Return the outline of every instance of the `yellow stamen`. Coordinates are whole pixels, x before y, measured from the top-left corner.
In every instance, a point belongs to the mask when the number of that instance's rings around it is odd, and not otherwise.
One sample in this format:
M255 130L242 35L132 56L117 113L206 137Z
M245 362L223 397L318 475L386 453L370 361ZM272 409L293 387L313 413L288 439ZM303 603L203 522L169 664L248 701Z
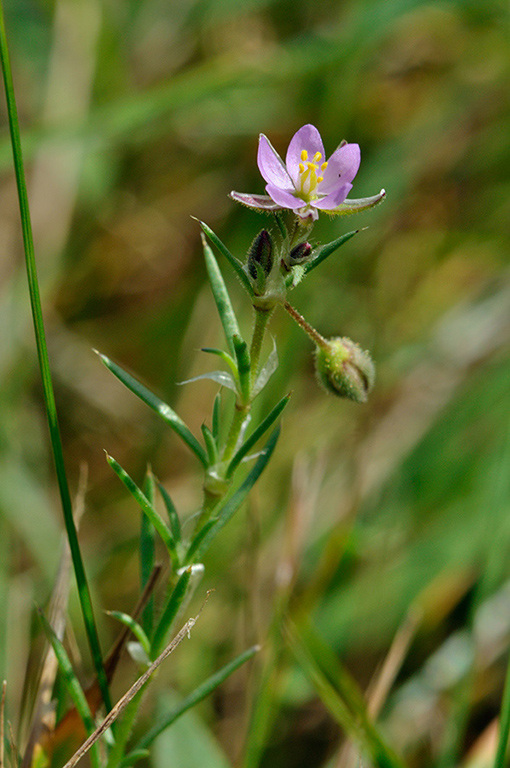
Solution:
M305 165L302 163L299 164L299 169L300 173L303 173L305 170Z
M320 152L316 152L313 158L312 162L316 163L322 158L322 154Z
M325 171L326 167L327 169L328 163L327 161L321 164L321 171Z
M308 157L308 153L307 150L303 149L301 152L301 159L303 162L307 161Z
M318 176L320 177L317 177L317 183L321 183L323 181L323 177L322 176Z

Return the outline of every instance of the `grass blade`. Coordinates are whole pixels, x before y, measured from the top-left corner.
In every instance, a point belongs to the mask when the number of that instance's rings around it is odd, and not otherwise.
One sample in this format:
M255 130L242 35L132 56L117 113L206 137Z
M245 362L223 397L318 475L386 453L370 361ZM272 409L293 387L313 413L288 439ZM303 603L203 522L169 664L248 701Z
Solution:
M287 632L294 655L303 671L312 683L321 699L336 720L352 739L368 752L375 765L385 768L405 768L400 759L387 745L375 725L367 714L365 701L355 682L343 667L330 649L318 637L309 624L298 627L290 622L287 626Z
M68 656L63 645L57 636L50 624L41 610L39 610L39 616L46 636L52 647L58 662L64 684L73 702L86 730L87 736L89 736L95 731L95 723L84 692L75 674ZM99 755L97 745L94 745L94 749L91 752L91 761L93 768L99 768Z
M208 696L232 674L255 655L259 651L259 646L254 646L245 651L214 674L198 687L177 706L149 730L140 740L133 751L148 748L163 731L174 723L176 719ZM122 764L129 764L130 755L128 755Z
M25 177L18 116L3 13L3 5L0 1L0 58L2 67L19 204L27 275L34 329L48 425L67 537L69 542L82 613L92 658L106 708L111 710L111 702L105 673L102 662L102 655L93 611L91 598L73 518L71 501L65 466L45 334L36 265L30 211Z
M160 416L181 438L195 454L205 468L207 465L207 457L205 451L186 425L174 411L171 407L154 394L136 379L111 360L104 354L97 352L100 358L107 368L132 392L144 402Z

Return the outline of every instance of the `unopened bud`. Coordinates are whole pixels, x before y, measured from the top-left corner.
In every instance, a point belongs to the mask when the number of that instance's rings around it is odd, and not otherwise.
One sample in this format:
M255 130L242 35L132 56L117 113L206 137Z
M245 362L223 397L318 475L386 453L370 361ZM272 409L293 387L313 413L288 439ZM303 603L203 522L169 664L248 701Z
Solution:
M273 245L270 233L266 230L262 230L255 238L248 252L247 266L250 276L256 281L258 276L257 264L261 267L265 276L268 276L271 271L273 263Z
M294 247L290 252L288 259L288 263L292 266L301 263L309 258L312 251L312 247L309 242L304 242Z
M319 383L328 391L338 396L348 398L358 403L366 402L375 382L375 368L369 353L361 349L359 345L346 337L340 338L328 339L327 344L317 346L316 353L316 372Z

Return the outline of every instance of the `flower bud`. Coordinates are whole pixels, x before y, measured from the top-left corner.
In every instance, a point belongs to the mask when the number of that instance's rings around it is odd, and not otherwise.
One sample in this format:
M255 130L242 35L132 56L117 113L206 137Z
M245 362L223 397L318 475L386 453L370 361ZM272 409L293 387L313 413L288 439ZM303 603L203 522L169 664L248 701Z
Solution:
M264 229L256 236L248 252L247 266L250 276L256 281L258 277L257 263L261 268L265 276L268 276L271 271L273 263L273 245L270 233Z
M303 242L294 247L290 252L288 259L288 263L292 266L303 262L308 259L312 251L312 246L307 242Z
M318 345L316 351L316 372L319 382L325 390L341 397L345 397L359 403L366 402L369 394L373 387L375 378L375 368L369 353L361 349L359 345L348 338L337 337L327 341L326 345Z

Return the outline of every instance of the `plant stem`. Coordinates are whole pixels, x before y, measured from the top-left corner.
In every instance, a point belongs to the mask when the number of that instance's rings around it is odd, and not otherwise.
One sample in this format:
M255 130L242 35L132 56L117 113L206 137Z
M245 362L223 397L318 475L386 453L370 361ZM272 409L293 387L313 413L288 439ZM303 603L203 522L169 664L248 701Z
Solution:
M307 334L316 344L318 346L322 348L327 347L328 343L326 339L313 328L295 308L286 301L283 305L285 309L295 321Z
M66 531L70 546L82 612L91 652L105 706L110 710L111 703L93 611L90 593L86 577L73 518L71 501L65 468L61 438L58 422L43 320L34 249L32 228L24 170L18 117L6 35L2 0L0 0L0 57L3 73L13 156L19 203L28 283L39 365L41 374L45 406L48 421L50 437Z

